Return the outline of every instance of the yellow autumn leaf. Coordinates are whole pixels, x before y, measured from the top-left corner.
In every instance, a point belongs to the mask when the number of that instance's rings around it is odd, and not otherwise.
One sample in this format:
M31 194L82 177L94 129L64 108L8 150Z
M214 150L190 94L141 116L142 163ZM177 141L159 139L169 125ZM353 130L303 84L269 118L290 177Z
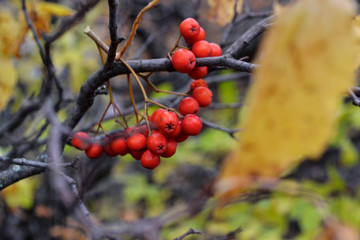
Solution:
M360 17L359 15L355 17L353 21L355 34L356 36L357 42L357 46L355 50L356 51L357 59L357 66L360 66Z
M236 1L237 0L208 0L208 4L210 8L209 13L209 17L216 22L221 26L225 25L231 21L234 15L234 9ZM236 10L239 14L241 12L242 4L243 0L239 0L237 4L237 6Z
M20 207L26 209L30 209L33 205L33 201L36 188L38 183L37 178L33 177L29 178L27 178L20 181L7 187L1 191L2 198L3 198L9 207L13 208ZM16 167L20 167L18 166L13 166Z
M73 14L75 12L72 9L62 5L56 3L46 2L40 2L36 4L36 11L41 14L47 14L53 16L69 16Z
M272 28L268 31L259 53L259 66L254 75L254 80L248 100L248 104L242 124L244 130L236 150L224 163L217 186L217 190L222 193L251 184L258 178L276 178L286 169L292 166L305 157L317 158L322 154L330 140L337 122L337 115L342 102L342 96L354 82L355 57L354 50L356 45L354 33L352 26L352 17L355 9L351 1L337 0L302 0L295 3L279 13Z
M17 48L18 37L20 29L20 25L19 24L14 18L9 9L4 8L0 10L0 55L5 56L3 57L8 57L14 54Z
M2 111L6 105L11 96L13 92L13 88L15 87L17 80L17 73L10 59L0 57L0 87L1 91L0 98L0 111Z

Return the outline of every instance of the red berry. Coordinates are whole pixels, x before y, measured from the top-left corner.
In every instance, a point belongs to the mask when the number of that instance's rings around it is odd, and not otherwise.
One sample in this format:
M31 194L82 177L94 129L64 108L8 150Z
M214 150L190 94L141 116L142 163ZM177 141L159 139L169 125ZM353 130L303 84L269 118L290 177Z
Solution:
M213 95L211 90L205 87L198 87L194 89L192 94L193 98L195 98L198 102L200 107L206 107L210 105L212 101L212 95Z
M192 97L187 97L183 99L182 100L179 105L179 110L181 114L185 116L185 115L190 114L195 114L197 113L199 109L199 105L197 101Z
M88 158L96 159L100 157L102 154L103 150L102 146L98 143L95 142L91 144L89 148L85 150L85 154L86 154Z
M173 139L170 139L167 144L167 146L166 151L162 154L159 155L166 158L168 158L174 155L176 152L177 145L177 141Z
M158 128L159 127L158 124L159 118L162 113L166 111L165 110L160 108L155 111L153 113L149 118L150 118L149 121L153 124L151 125L155 128Z
M128 138L126 142L128 150L131 151L138 151L145 148L146 146L146 138L143 134L137 133L135 133Z
M127 144L125 138L121 137L116 137L118 138L114 138L110 143L110 146L113 152L117 154L118 155L124 156L125 155L128 153Z
M199 41L195 42L193 46L192 47L192 51L194 54L196 58L209 57L211 54L211 48L210 44L206 41L204 40Z
M176 142L183 142L190 136L186 134L185 134L182 130L181 133L175 138Z
M181 123L182 133L186 134L187 135L191 135L193 136L199 134L202 128L202 123L199 117L195 115L191 114L189 114L185 116Z
M206 70L208 70L207 66L202 66L200 67L195 67L192 71L191 70L188 74L190 78L194 79L198 79L202 78L206 76L208 71Z
M211 54L210 57L212 57L221 56L222 54L222 50L218 44L214 43L210 43L211 50Z
M126 138L132 134L134 130L134 129L133 125L132 127L129 127L125 129L124 134Z
M206 34L203 28L201 26L200 29L199 33L196 37L192 38L186 38L184 37L185 40L187 44L192 45L196 42L199 41L204 40L206 35Z
M192 38L196 38L200 31L200 26L198 22L195 19L191 18L186 18L188 19L183 20L179 27L181 35L185 38L191 39Z
M72 140L72 145L76 148L80 150L85 150L89 148L91 144L90 136L87 133L83 132L77 132L73 135Z
M152 153L157 154L159 155L164 153L166 151L167 147L168 141L164 135L159 132L158 132L153 131L152 135L150 135L147 139L147 147Z
M197 80L192 81L190 86L191 88L191 90L193 90L198 87L205 87L207 88L208 86L205 80L201 79L197 79Z
M142 154L141 159L141 163L143 167L149 169L153 169L157 167L160 163L160 159L159 155L153 153L149 150L147 150Z
M110 145L112 138L113 137L105 137L103 140L103 149L104 151L107 155L112 157L117 155L117 153L116 153L112 150Z
M176 129L179 125L179 122L178 117L175 112L164 111L160 116L158 122L159 130L167 137L174 137L175 133L176 133Z
M140 150L138 151L129 151L129 152L134 159L139 160L140 160L142 155L145 151L146 150Z
M187 49L180 49L176 51L172 57L172 64L176 71L183 73L187 73L194 69L196 64L196 60L195 56L192 51L191 51Z

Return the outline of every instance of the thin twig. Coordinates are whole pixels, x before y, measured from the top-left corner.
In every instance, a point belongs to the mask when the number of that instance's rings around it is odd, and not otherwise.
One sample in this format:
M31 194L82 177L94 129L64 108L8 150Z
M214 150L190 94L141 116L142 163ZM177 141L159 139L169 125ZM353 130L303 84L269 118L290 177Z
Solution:
M187 232L176 238L173 240L181 240L190 235L195 234L202 234L201 231L194 230L193 228L190 228Z

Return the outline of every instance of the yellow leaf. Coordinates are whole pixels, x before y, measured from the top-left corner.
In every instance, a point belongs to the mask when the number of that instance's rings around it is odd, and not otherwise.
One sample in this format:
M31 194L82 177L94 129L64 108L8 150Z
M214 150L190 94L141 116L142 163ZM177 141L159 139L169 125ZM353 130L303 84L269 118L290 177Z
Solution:
M1 191L1 194L3 198L6 202L9 207L13 208L20 207L26 209L30 209L33 205L34 194L36 189L37 183L37 178L31 177L32 178L27 178L20 181L7 187ZM13 166L16 167L20 167L18 166Z
M234 15L234 9L236 1L237 0L208 0L208 2L210 9L209 16L221 26L226 24L230 22L232 19ZM236 10L239 14L241 12L242 4L243 0L239 0L237 4L237 6Z
M0 87L1 91L0 98L0 111L2 111L6 105L11 96L13 92L13 88L14 88L17 81L17 73L10 59L0 57Z
M73 14L74 12L75 11L65 6L59 4L48 2L39 2L36 6L36 11L41 14L46 14L44 13L54 16L69 16Z
M260 50L259 67L255 73L254 82L251 88L248 107L243 120L243 131L236 151L224 163L217 187L218 191L223 193L236 188L241 188L253 182L258 178L275 178L285 170L305 157L318 158L327 146L337 122L337 115L342 102L342 96L354 82L355 57L354 50L356 45L354 33L352 27L352 15L355 9L351 1L337 0L302 0L288 7L277 16L274 26L269 30Z
M10 11L10 10L8 10L4 9L0 10L0 55L2 54L3 56L8 57L14 54L17 48L18 37L20 29L20 25L16 21Z
M354 24L354 29L357 41L356 53L357 55L357 66L360 66L360 17L359 15L355 17L353 22Z

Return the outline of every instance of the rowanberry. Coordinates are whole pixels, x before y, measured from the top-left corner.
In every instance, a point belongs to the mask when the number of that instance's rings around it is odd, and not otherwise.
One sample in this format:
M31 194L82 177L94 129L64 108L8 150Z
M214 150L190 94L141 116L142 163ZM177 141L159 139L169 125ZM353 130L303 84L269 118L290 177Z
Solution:
M173 139L169 139L167 145L166 151L163 153L159 155L166 158L168 158L172 156L176 153L177 143L177 141Z
M206 107L210 105L212 101L212 95L213 95L211 90L205 87L198 87L194 89L192 93L193 98L195 98L197 102L198 102L200 107Z
M73 135L72 140L72 145L76 148L80 150L85 150L89 148L91 144L91 140L89 135L87 133L83 132L77 132Z
M195 42L191 49L194 54L196 58L209 57L211 54L211 49L210 45L207 41L203 40Z
M129 137L134 131L134 127L132 126L127 128L124 130L124 132L125 138Z
M183 142L190 136L186 134L185 134L182 130L180 133L174 140L176 140L176 142Z
M197 79L197 80L192 81L190 86L191 90L193 90L198 87L205 87L207 88L208 86L205 80L201 79Z
M108 156L109 156L113 157L117 155L117 153L116 153L112 150L110 145L112 138L113 137L106 137L102 140L103 150Z
M128 137L127 141L126 142L127 147L129 151L138 151L145 148L146 146L146 138L143 134L137 133L135 133Z
M147 150L142 154L141 159L141 165L145 168L149 169L153 169L157 167L160 163L160 156L151 152L150 150Z
M200 29L199 33L196 37L190 38L186 38L184 37L186 43L190 45L193 45L195 42L200 41L205 39L206 34L203 28L201 26Z
M161 108L160 108L156 110L155 110L149 118L150 119L148 119L154 128L159 128L158 124L160 115L164 112L165 112L165 110Z
M202 66L200 67L195 67L192 71L191 70L188 74L190 78L194 79L198 79L202 78L206 76L208 72L208 70L207 66Z
M199 110L199 103L192 97L187 97L183 99L182 100L179 105L179 110L181 114L185 116L185 115L190 114L196 114Z
M168 141L167 139L161 132L157 131L153 131L151 135L147 138L147 147L152 153L160 155L164 153L167 149Z
M194 69L196 64L196 60L195 56L193 52L187 49L180 49L176 51L172 57L172 64L176 71L183 73L187 73Z
M221 56L222 54L222 50L218 44L214 43L210 43L211 50L211 54L210 57L214 57Z
M138 151L129 151L130 154L134 159L139 160L140 160L142 155L145 151L146 150L140 150Z
M95 142L93 142L88 149L85 150L85 153L88 158L95 159L99 158L102 154L103 150L103 148L99 143Z
M175 137L176 129L179 125L179 122L178 117L175 112L164 111L160 116L158 122L159 130L167 137Z
M191 114L189 114L185 116L181 123L181 128L183 133L187 135L193 136L199 134L202 128L202 123L199 117L195 115Z
M111 146L112 151L118 155L125 156L128 152L127 144L125 138L121 137L115 137L117 138L113 138L110 143L110 148Z
M195 19L191 18L186 18L186 19L182 21L179 27L181 35L185 38L189 39L196 38L197 36L200 32L200 26L198 22Z

